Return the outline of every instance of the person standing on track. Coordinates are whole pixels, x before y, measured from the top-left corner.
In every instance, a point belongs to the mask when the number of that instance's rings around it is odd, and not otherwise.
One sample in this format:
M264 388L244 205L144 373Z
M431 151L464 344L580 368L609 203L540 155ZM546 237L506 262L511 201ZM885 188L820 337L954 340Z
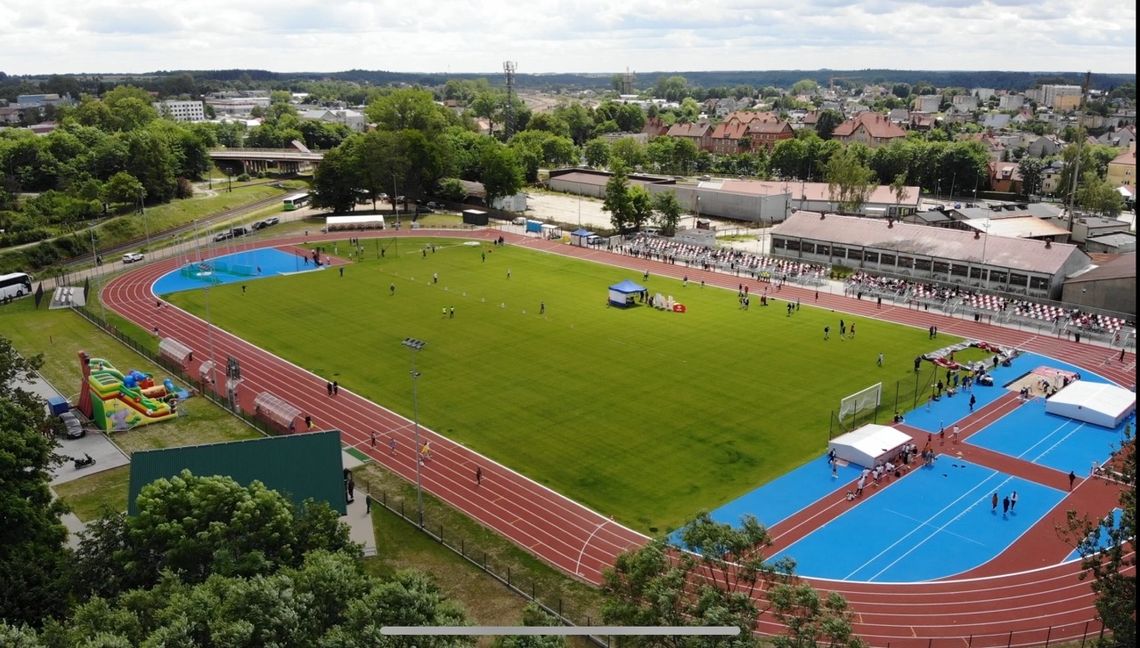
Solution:
M331 397L333 394L333 385L331 381L327 381L326 383L327 395Z
M396 453L397 443L394 435L390 435L389 440L389 448L391 456L395 456Z
M991 512L996 515L996 510L999 500L997 492L994 492L991 499L991 505L992 507Z
M370 435L370 446L373 448L377 447L376 446L376 433L374 430Z
M1076 478L1075 471L1071 471L1068 476L1069 484L1069 490L1072 491Z
M481 467L476 466L475 476L476 484L477 486L481 485L482 476L482 472Z
M1003 518L1007 517L1009 511L1010 505L1010 498L1007 496L1002 499L1003 513Z
M1009 497L1010 503L1010 512L1012 513L1016 505L1018 498L1017 492L1018 491L1014 490Z

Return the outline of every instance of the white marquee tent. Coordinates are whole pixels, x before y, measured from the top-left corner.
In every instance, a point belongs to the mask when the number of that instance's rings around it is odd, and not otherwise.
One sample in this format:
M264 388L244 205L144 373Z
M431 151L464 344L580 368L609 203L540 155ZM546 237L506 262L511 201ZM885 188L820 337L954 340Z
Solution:
M1135 409L1136 401L1135 393L1116 385L1080 380L1076 380L1046 400L1046 412L1114 429Z
M874 424L868 424L834 439L829 444L829 450L834 450L836 458L865 467L873 467L876 462L890 458L897 454L903 445L911 441L911 436L892 427Z

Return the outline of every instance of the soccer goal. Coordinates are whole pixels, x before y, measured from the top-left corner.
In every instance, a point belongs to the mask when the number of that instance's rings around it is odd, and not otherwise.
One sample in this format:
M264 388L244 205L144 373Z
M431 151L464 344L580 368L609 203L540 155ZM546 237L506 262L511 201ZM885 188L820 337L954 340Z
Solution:
M859 420L861 413L865 418L869 412L873 419L881 403L882 383L880 382L841 399L837 417L845 429L853 429Z

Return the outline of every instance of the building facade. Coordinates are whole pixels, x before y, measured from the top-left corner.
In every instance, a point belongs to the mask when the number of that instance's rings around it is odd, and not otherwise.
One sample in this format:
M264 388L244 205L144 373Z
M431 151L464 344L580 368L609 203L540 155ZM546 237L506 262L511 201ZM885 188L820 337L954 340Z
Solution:
M198 122L206 120L205 107L202 101L163 100L152 104L160 116L171 119L178 122Z

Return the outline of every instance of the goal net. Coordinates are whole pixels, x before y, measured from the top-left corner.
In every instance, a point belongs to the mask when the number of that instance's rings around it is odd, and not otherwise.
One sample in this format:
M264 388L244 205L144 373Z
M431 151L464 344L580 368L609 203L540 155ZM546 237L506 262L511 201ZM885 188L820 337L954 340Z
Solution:
M860 412L866 412L870 410L876 410L881 403L882 383L880 382L853 394L842 398L838 412L838 418L840 422L856 418Z

